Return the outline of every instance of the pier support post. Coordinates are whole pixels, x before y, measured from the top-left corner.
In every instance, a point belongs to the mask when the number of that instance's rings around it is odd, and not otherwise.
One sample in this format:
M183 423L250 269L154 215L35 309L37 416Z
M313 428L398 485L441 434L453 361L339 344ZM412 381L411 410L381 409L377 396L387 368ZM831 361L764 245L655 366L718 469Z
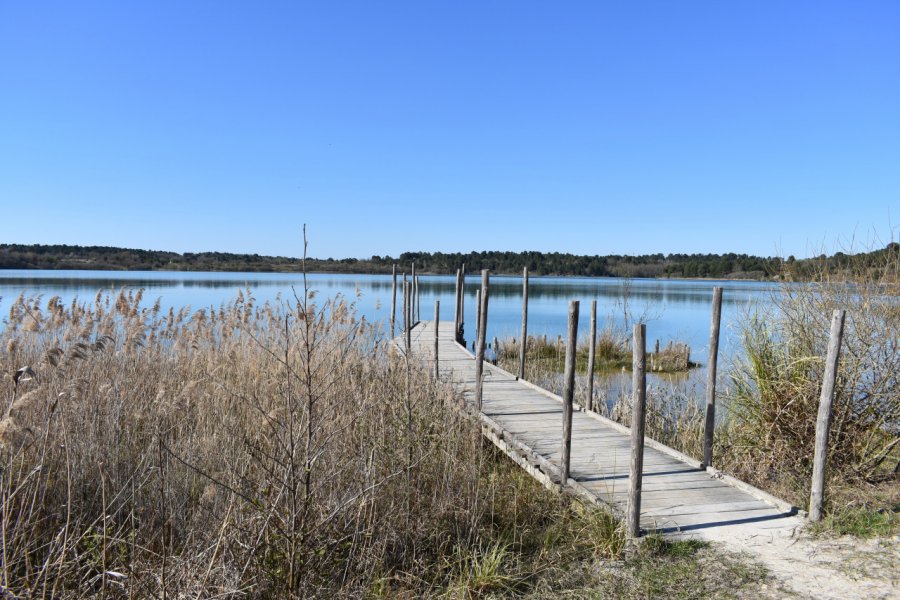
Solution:
M835 310L833 314L822 387L817 418L813 472L809 512L809 520L814 522L821 520L824 495L825 472L834 393L845 318L845 310Z
M590 411L594 411L593 392L595 360L596 342L596 320L597 300L593 299L591 305L591 310L589 344L589 350L587 376L587 397L586 408Z
M482 409L483 373L483 368L486 340L486 327L487 321L488 299L489 271L485 268L482 272L482 287L480 291L480 297L477 326L478 330L476 348L476 364L475 401L477 410L480 413Z
M570 474L570 469L573 403L574 395L574 384L576 360L577 333L579 313L579 301L573 301L569 303L566 353L565 362L563 400L562 455L562 476L561 487L566 487Z
M528 311L528 269L527 266L523 268L523 299L522 328L521 341L519 351L519 356L518 379L524 379L525 373L525 361L527 346L527 333Z
M439 362L439 336L440 314L440 300L435 300L434 317L434 376L437 381L440 377Z
M703 469L712 465L715 423L715 413L717 361L720 332L721 312L723 287L714 287L711 325L709 343L709 359L707 372L706 407L704 437L704 454L702 464ZM688 349L686 360L685 368L689 367L689 351Z
M646 397L646 387L645 326L642 322L634 325L633 336L633 408L631 428L631 455L628 502L627 509L626 536L633 539L640 537L640 515L643 461Z

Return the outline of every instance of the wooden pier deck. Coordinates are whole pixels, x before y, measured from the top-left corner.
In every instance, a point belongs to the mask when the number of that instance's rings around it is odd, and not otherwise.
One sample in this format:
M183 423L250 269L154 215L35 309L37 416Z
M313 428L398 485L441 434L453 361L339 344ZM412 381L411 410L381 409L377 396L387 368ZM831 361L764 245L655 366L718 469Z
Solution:
M748 534L782 533L798 526L797 510L787 503L712 469L702 469L700 462L648 439L645 443L640 524L642 529L679 537L722 539L732 534ZM484 434L546 486L559 485L561 474L562 399L499 368L484 363L482 420ZM567 485L570 491L591 502L604 504L620 515L624 514L628 495L630 456L630 433L627 428L576 405L573 417L571 472ZM452 322L439 324L439 367L441 378L451 383L474 405L475 361L472 354L455 342ZM427 321L416 324L411 333L411 356L420 358L433 368L434 322Z

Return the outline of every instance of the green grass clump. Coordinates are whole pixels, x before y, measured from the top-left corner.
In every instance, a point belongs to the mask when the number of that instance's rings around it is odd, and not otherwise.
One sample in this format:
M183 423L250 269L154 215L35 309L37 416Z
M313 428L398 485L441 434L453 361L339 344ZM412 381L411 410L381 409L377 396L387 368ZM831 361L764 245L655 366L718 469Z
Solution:
M841 535L849 535L860 538L887 537L895 535L900 527L900 518L897 507L893 510L856 507L826 513L821 522L812 524L810 529L814 534Z

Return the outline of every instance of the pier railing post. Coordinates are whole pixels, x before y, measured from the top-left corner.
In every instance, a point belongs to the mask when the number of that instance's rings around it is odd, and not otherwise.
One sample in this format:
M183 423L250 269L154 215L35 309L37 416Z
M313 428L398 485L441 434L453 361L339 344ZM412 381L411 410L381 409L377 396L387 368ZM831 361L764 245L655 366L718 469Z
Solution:
M480 299L478 316L479 320L476 347L475 401L477 410L481 413L483 401L482 399L483 385L483 368L486 340L486 330L488 303L489 271L485 268L482 272L482 287L480 291Z
M570 464L572 441L572 421L574 390L574 384L576 360L577 333L579 313L579 302L574 300L569 302L567 340L564 377L563 404L562 457L562 476L561 487L566 487L570 474Z
M707 372L706 407L704 435L704 451L702 467L708 467L713 465L713 448L714 440L717 362L720 333L721 312L723 288L715 286L713 296L711 325L709 343L709 358ZM687 362L689 363L689 356Z
M392 298L390 322L391 328L391 338L393 339L395 336L396 306L397 296L397 264L392 264Z
M593 299L591 305L591 311L589 349L587 380L587 397L586 408L590 411L594 411L593 392L595 360L596 342L596 320L597 300Z
M527 266L523 268L523 294L522 331L519 352L518 379L524 379L525 375L525 364L527 345L528 300L528 270Z
M633 340L633 408L631 428L631 456L626 529L626 535L630 538L638 538L640 534L640 515L643 461L646 397L646 385L645 326L642 322L634 325Z
M481 303L481 291L476 289L475 296L476 313L475 326L475 343L480 339L481 325L481 312L482 308Z
M464 322L465 284L465 264L463 264L460 269L459 274L458 297L458 325L456 333L456 342L462 345L465 345L464 332Z
M454 328L454 338L458 343L459 339L460 315L460 270L457 269L456 279L455 298Z
M833 314L821 393L817 417L814 460L809 512L809 520L814 522L821 520L824 495L825 473L832 408L843 329L846 314L844 310L835 310Z
M402 274L401 289L401 319L402 331L405 332L408 327L407 318L407 276L405 272Z
M434 317L434 375L436 380L439 379L440 374L439 365L439 335L440 313L440 300L435 300Z
M410 284L407 280L406 274L404 272L403 279L403 319L405 343L407 356L409 356L411 349L411 331L412 327L411 322L410 305L411 301L410 294Z
M410 285L410 326L412 326L416 321L415 303L416 289L416 282L417 278L415 264L414 260L411 264Z
M420 303L420 277L417 275L415 278L415 315L414 322L417 322L421 320Z

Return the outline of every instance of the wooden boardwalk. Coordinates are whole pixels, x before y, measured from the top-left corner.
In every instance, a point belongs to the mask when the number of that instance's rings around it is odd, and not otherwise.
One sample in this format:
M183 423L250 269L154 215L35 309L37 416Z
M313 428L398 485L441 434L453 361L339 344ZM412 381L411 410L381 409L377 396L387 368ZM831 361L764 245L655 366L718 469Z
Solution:
M645 444L640 522L642 529L674 536L720 539L740 530L745 534L748 526L761 533L795 528L799 522L794 507L746 484L710 469L702 469L698 461L648 439ZM484 363L482 424L485 435L546 486L559 485L561 474L562 399L499 368ZM624 514L628 496L630 455L630 433L628 429L597 414L583 410L576 406L573 416L571 471L567 489L589 501L604 504L620 515ZM468 402L474 404L475 360L469 352L453 340L453 321L439 325L439 366L441 377L462 392ZM418 323L411 332L412 356L421 358L433 369L434 323L428 321Z

